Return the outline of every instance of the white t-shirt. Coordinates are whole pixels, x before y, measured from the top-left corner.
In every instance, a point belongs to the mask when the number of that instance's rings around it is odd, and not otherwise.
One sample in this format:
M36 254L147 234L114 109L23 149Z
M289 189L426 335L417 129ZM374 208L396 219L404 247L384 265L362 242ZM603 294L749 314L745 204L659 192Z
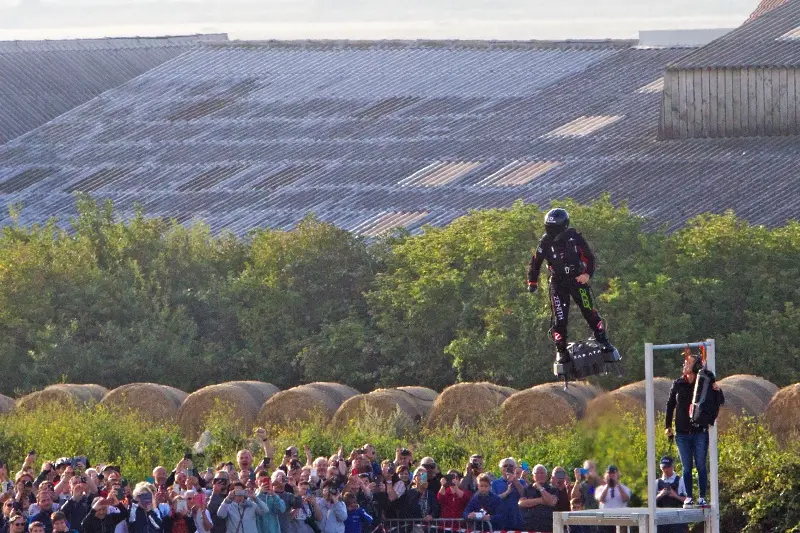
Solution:
M209 511L206 509L201 512L196 513L194 517L194 522L197 529L197 533L210 533L210 530L205 529L204 524L203 518L203 514L204 514L209 523L213 524L211 516Z
M619 484L612 488L609 488L606 493L605 502L599 502L599 498L598 500L600 509L606 509L623 508L628 506L628 502L622 500L621 491L623 489L625 492L629 499L631 495L631 490L623 484ZM606 485L601 485L596 488L595 493L596 497L605 490Z

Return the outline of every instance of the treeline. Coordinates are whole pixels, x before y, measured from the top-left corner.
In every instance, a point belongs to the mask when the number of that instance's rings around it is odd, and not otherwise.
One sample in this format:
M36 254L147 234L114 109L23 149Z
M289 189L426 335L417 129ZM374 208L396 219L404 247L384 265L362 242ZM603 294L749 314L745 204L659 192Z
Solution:
M78 216L67 231L50 224L30 228L14 225L4 228L0 240L0 375L0 392L13 396L56 382L95 382L111 388L129 382L154 381L191 391L204 385L236 379L266 380L284 388L311 381L338 381L365 391L381 386L422 385L438 389L457 381L485 380L520 388L552 379L553 346L548 337L550 313L546 290L531 296L525 290L525 272L532 248L543 231L541 207L518 204L509 209L477 211L443 228L430 228L415 237L399 232L370 242L310 217L292 231L259 230L245 239L212 234L204 224L185 227L141 214L125 224L117 221L111 205L80 198ZM673 342L716 337L719 374L753 373L782 385L800 381L800 284L800 223L773 229L752 226L731 214L699 217L675 233L646 230L648 222L603 198L587 206L567 202L573 222L593 246L599 261L593 285L613 341L622 351L627 372L623 379L604 377L606 387L643 378L643 342ZM656 374L677 375L678 354L656 361ZM574 307L571 338L586 337L588 330Z

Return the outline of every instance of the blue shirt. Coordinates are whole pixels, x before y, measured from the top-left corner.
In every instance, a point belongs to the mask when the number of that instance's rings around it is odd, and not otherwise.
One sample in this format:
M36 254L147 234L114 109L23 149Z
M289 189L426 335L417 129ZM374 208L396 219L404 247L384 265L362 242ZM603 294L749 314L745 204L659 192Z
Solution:
M362 521L366 521L370 523L374 520L363 508L360 507L356 509L348 512L348 516L344 523L345 529L345 533L362 533Z
M495 525L495 520L492 520L494 526L502 530L521 530L523 527L523 518L518 503L521 496L515 487L506 498L501 498L500 509L501 518L499 523ZM492 482L491 487L491 492L499 496L504 493L508 488L509 483L504 479L497 479ZM524 480L519 480L524 490L526 488L526 484Z

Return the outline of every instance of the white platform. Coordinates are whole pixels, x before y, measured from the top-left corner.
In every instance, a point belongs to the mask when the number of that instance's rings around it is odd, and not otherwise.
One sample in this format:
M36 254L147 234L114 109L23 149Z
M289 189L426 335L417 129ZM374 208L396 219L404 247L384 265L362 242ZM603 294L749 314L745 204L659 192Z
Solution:
M638 527L640 533L656 533L648 531L649 517L649 508L623 508L619 509L593 510L562 512L554 512L553 533L563 533L565 525L592 525L632 527ZM658 508L656 512L655 525L685 524L705 522L712 517L711 508L678 509Z

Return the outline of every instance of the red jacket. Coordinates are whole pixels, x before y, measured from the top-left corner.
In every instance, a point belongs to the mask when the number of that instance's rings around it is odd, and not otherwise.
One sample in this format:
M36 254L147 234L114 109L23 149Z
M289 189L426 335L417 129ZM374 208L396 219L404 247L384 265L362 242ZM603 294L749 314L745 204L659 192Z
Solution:
M470 492L465 490L459 499L452 488L447 488L444 496L441 492L437 493L437 497L440 507L440 514L441 518L461 519L463 512L472 496Z

